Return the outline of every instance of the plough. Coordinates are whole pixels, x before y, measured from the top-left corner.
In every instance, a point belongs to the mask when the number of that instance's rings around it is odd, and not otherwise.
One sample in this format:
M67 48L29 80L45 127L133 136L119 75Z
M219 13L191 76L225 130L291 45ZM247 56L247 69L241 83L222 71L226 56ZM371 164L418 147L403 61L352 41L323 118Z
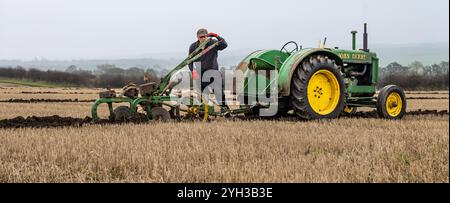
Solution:
M216 111L217 102L197 92L192 90L186 95L171 95L170 90L181 81L171 81L172 76L187 65L195 61L220 43L216 42L211 45L206 46L212 38L208 38L195 50L185 59L162 78L159 84L153 82L139 85L139 91L140 95L136 92L133 94L125 96L117 96L114 90L105 91L100 93L100 98L96 100L92 106L91 112L93 120L98 120L99 118L97 110L100 104L107 104L109 111L109 118L111 121L120 120L126 120L130 119L137 114L138 107L141 106L149 120L160 120L165 121L171 119L175 119L179 120L186 119L199 119L205 121L209 120L209 116L220 116L233 115L248 112L249 108L242 108L230 110L220 107L220 111ZM122 105L114 109L113 106L114 103L127 103L127 106Z

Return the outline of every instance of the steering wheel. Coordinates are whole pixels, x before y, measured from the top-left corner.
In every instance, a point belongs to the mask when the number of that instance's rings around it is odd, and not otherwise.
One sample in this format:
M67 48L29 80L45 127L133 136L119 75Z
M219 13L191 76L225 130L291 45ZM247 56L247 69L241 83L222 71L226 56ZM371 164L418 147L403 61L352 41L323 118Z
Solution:
M280 51L280 52L284 52L283 51L288 54L291 55L293 53L298 51L299 49L299 47L297 43L293 41L290 41L285 44L283 46ZM289 51L286 49L287 44L288 45L290 44L294 44L295 46L295 48L293 50Z

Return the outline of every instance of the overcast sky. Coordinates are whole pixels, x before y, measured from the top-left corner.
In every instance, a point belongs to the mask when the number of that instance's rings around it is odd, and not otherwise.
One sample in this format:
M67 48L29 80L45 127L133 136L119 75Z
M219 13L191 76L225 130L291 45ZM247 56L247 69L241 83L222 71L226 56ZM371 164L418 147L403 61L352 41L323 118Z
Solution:
M197 0L0 0L0 59L32 59L36 57L44 57L48 59L82 59L142 56L151 57L152 53L187 52L189 44L195 40L195 33L198 28L204 27L225 37L229 44L229 51L235 50L278 48L286 41L295 40L306 46L315 46L322 37L327 36L329 46L350 47L350 30L357 29L362 33L362 23L369 22L370 44L381 44L440 43L449 41L449 0L443 0L306 0Z

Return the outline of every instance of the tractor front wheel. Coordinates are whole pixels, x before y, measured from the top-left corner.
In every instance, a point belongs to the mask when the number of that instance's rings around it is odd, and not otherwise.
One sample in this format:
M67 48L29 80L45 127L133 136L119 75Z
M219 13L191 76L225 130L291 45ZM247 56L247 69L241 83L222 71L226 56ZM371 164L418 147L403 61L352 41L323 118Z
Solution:
M406 111L406 99L404 91L401 87L394 85L389 85L381 89L379 94L377 98L377 105L376 103L378 115L382 118L389 119L400 119L405 115Z

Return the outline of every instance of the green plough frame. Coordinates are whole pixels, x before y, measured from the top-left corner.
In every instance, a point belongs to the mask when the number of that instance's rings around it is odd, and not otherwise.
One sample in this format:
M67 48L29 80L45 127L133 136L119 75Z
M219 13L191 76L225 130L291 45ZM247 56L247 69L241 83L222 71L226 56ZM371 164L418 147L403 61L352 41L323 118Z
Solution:
M130 113L133 115L137 113L138 106L141 105L144 109L148 118L152 120L152 108L158 106L167 106L174 115L176 111L183 112L188 112L188 110L179 108L179 106L168 103L169 102L177 101L178 97L170 97L166 91L170 83L170 79L174 73L195 61L210 50L219 44L219 41L214 43L206 48L211 39L209 37L205 42L201 43L198 48L179 64L168 73L161 81L161 82L150 96L144 96L133 99L125 97L103 98L96 100L92 106L91 111L92 118L94 121L99 119L97 111L100 104L107 104L109 109L109 118L111 121L115 120L113 107L113 103L129 103L130 107ZM229 110L221 109L220 113L214 110L214 106L209 106L206 101L201 104L202 105L192 106L204 115L203 120L207 120L209 116L223 116L226 114L237 114L249 112L250 108L244 108Z

